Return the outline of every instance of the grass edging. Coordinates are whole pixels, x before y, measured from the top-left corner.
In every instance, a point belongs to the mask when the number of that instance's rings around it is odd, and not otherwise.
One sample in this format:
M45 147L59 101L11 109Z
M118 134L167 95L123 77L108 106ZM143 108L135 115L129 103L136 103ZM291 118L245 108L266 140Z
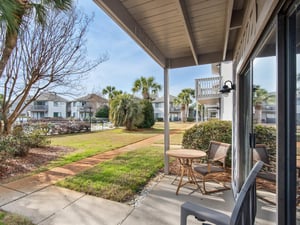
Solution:
M90 169L71 177L57 183L57 185L63 187L95 196L119 202L127 202L133 199L136 194L139 193L152 177L154 177L163 166L163 147L158 147L149 146L147 147L140 148L133 151L122 154L109 161L103 162Z

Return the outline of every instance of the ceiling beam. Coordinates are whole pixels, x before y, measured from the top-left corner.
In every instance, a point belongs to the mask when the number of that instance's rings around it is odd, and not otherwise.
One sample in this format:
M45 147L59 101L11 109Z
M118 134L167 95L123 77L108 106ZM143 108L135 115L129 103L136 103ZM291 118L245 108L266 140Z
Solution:
M139 25L134 19L128 11L122 4L120 0L94 0L95 3L100 7L123 29L153 58L158 64L164 68L167 67L166 62L166 58L146 33Z
M231 21L230 30L237 29L242 27L243 15L244 11L243 13L243 10L234 10L232 13L232 17Z
M228 44L230 29L232 15L234 0L228 0L226 15L225 26L225 36L224 40L223 55L222 61L225 61L226 57Z
M192 29L191 24L189 19L186 5L185 0L178 0L177 3L177 8L178 8L184 25L186 36L187 36L190 47L194 60L194 64L198 65L199 64L197 55L195 47L195 41L192 33Z
M217 52L213 53L205 54L198 55L198 65L202 65L206 64L217 63L221 62L223 57L223 52ZM173 69L176 68L186 67L191 66L195 66L194 58L191 56L187 57L175 58L169 59L169 68ZM226 55L226 57L224 61L229 61L233 59L233 55L232 51L228 51Z

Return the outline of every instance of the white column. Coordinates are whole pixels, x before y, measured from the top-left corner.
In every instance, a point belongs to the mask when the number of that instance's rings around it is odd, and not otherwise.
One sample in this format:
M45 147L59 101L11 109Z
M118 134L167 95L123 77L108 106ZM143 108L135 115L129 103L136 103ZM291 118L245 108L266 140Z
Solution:
M198 123L199 118L198 117L198 87L197 82L198 84L197 78L195 81L195 92L196 106L196 122Z
M169 150L170 146L169 127L169 72L168 68L164 68L164 170L165 174L168 174L169 172L169 158L167 154L165 153Z

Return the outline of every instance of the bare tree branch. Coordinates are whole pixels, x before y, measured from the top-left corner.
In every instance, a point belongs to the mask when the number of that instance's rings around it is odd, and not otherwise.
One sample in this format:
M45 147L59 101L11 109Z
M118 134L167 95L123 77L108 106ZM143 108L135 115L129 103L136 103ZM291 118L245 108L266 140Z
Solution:
M80 83L89 72L107 59L107 55L102 55L96 60L91 62L87 57L85 43L85 38L91 19L74 10L66 12L55 12L49 15L46 26L40 26L32 19L28 24L29 29L23 29L19 36L18 42L16 47L13 51L8 63L4 75L0 78L0 82L5 86L0 87L1 93L4 95L1 110L4 122L4 133L10 132L11 126L23 110L44 91L53 91L58 88L63 88L66 93L70 93L80 87ZM10 107L14 107L14 111L9 114L8 112Z

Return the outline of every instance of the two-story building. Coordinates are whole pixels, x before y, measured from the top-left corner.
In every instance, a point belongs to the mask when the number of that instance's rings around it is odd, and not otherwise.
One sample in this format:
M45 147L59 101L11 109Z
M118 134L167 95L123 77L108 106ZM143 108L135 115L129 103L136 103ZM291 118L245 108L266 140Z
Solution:
M177 97L170 95L169 98L169 120L172 121L177 121L181 120L181 113L180 106L174 104L174 99ZM154 110L154 117L156 120L161 118L163 121L164 117L164 97L159 97L152 101L153 106Z
M66 118L66 111L67 103L68 101L60 96L54 93L43 93L38 97L36 101L35 101L28 107L28 111L27 114L33 119L39 119L47 117L57 117Z
M232 63L228 62L221 62L223 63L212 64L211 70L213 75L205 78L196 79L195 82L196 111L196 121L204 121L215 118L225 120L232 120L232 95L225 95L220 92L223 86L226 81L232 80Z
M67 112L67 117L70 117L83 120L91 117L95 115L96 111L102 106L104 105L108 105L108 100L98 95L94 94L88 94L88 95L73 100L68 103Z

